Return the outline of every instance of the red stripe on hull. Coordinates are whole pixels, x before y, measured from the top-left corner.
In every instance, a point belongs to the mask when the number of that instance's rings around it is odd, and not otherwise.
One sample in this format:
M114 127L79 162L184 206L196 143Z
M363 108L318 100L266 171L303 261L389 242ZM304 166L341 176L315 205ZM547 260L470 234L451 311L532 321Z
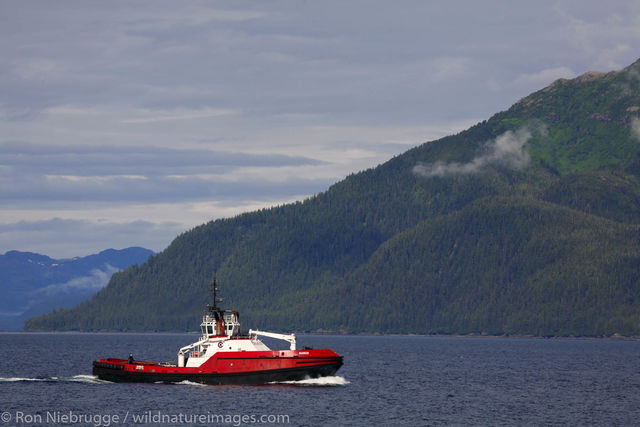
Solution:
M199 367L187 367L167 366L151 362L135 362L131 364L122 359L100 359L94 362L93 373L102 379L113 381L140 381L145 382L154 381L177 382L186 380L211 384L257 384L275 381L286 381L332 375L339 369L343 362L343 358L332 350L325 349L321 350L252 351L230 352L217 352Z

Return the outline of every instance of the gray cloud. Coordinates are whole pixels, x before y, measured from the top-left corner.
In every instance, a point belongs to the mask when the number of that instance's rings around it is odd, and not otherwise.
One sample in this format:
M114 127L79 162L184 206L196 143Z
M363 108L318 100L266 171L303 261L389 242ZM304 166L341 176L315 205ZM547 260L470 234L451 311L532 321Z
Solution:
M525 148L526 142L533 136L528 127L523 127L514 132L508 131L485 144L484 153L476 157L469 162L465 163L451 162L447 163L440 161L432 163L420 163L413 168L413 172L418 175L428 178L479 173L486 168L493 165L498 165L514 169L522 169L528 166L530 162L530 157Z
M320 179L291 179L281 182L272 182L256 177L237 182L227 182L224 178L174 177L170 176L149 178L145 177L114 176L81 178L63 176L65 177L32 177L25 179L4 180L4 184L0 190L0 196L5 202L5 207L14 206L19 203L26 207L35 197L42 203L49 201L69 202L80 201L88 203L95 202L113 202L150 203L196 201L212 201L252 199L266 200L271 199L286 198L291 195L315 194L327 188L331 181Z
M557 77L631 63L636 58L640 10L632 2L617 0L605 2L569 0L542 6L533 1L506 8L503 0L436 2L408 0L401 7L385 1L305 2L292 7L289 2L200 2L177 6L172 0L102 2L91 0L83 2L3 2L0 24L0 133L4 142L0 146L0 221L15 229L2 235L7 249L46 250L86 253L89 241L52 217L68 218L94 238L92 253L114 244L107 231L116 231L121 247L137 244L160 251L173 234L210 219L310 196L351 173L377 165L411 145L461 131L470 124L485 119ZM501 153L495 152L467 165L439 164L435 173L465 173L503 156L518 164L518 153ZM60 227L68 233L17 227L19 219ZM127 241L117 233L133 223L134 214L150 226L130 227ZM170 210L172 226L164 228Z
M52 144L38 145L25 142L0 142L0 167L16 169L20 174L37 172L43 175L88 176L141 175L164 176L174 174L228 173L239 167L315 166L325 162L306 157L277 154L255 154L197 149L181 149L162 147L128 146L77 146Z
M41 146L18 142L0 144L0 196L6 203L22 200L57 200L157 202L172 201L228 199L242 194L246 197L266 196L281 197L293 194L307 194L320 191L330 183L326 180L306 179L280 179L275 182L262 178L242 177L241 169L263 168L273 170L277 177L279 168L309 166L318 166L324 162L305 157L270 154L262 155L194 149L178 149L158 147L111 147ZM238 174L235 179L229 179L234 173Z
M98 2L86 2L70 11L63 5L38 4L39 13L34 13L34 4L13 1L3 8L1 49L7 65L0 87L4 105L14 117L54 105L111 105L134 104L153 109L184 107L206 107L239 110L253 118L286 113L313 113L335 120L358 120L373 124L380 119L421 121L425 116L443 118L455 112L465 112L465 117L484 117L525 94L521 90L538 89L525 79L520 86L498 88L489 96L467 96L486 89L488 75L504 82L542 72L534 66L525 67L519 64L546 64L545 68L584 70L594 65L595 52L613 50L607 45L635 44L634 8L622 2L598 5L591 3L572 8L562 4L560 17L550 21L548 9L535 4L523 4L516 8L505 8L501 1L464 2L464 13L452 4L410 1L402 9L388 3L334 2L310 3L294 8L276 2L241 4L222 10L217 3L177 8L171 1L150 3L110 2L108 8ZM623 65L634 53L621 51L612 59ZM606 25L611 16L619 17L615 26ZM502 16L505 28L495 22L495 16ZM571 55L560 54L554 51L571 51ZM530 58L544 56L545 62ZM515 24L520 31L508 31Z
M119 249L131 246L133 242L142 242L144 246L154 250L162 250L180 233L185 230L184 224L177 222L161 222L155 223L141 220L116 222L108 221L98 218L91 220L83 220L52 218L53 219L30 221L25 220L9 223L0 223L0 252L14 249L26 251L36 248L41 254L54 255L58 259L90 255L100 250L111 248Z
M326 189L331 181L322 179L299 179L293 178L280 182L272 182L258 177L248 178L242 181L227 181L222 177L202 178L195 176L172 176L152 177L120 176L97 177L57 176L50 177L40 176L23 177L13 176L12 179L3 179L3 184L0 188L0 196L5 202L5 208L20 205L26 207L31 206L35 197L40 203L57 201L62 202L105 202L120 203L124 202L137 203L177 203L187 201L212 201L258 199L263 200L286 198L292 195L314 194Z

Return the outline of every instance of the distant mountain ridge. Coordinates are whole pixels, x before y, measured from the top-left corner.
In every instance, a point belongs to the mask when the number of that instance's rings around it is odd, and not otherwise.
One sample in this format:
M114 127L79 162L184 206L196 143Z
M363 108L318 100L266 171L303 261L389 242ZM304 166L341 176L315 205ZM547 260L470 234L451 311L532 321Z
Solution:
M622 70L608 73L586 73L572 80L561 80L516 102L512 107L460 133L422 144L372 169L348 176L322 193L301 202L213 221L179 235L168 248L142 265L119 272L95 297L75 308L29 319L25 324L28 329L87 330L194 330L207 297L207 284L215 274L222 285L226 305L240 310L248 325L282 330L417 333L467 333L606 336L615 334L640 335L640 60Z
M0 256L0 291L4 297L0 300L0 329L11 330L21 330L25 319L38 314L47 313L54 309L74 306L88 299L107 283L113 273L134 264L142 264L155 252L139 247L132 247L120 250L109 249L90 256L56 260L44 255L30 252L10 251Z

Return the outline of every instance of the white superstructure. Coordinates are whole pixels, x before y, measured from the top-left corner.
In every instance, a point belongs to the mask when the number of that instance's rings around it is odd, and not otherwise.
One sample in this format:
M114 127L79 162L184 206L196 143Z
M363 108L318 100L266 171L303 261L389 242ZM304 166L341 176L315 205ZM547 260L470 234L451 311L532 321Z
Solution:
M214 279L212 287L214 302L213 306L208 306L208 312L204 314L201 326L202 339L179 349L177 367L198 367L211 357L218 352L241 351L271 351L259 338L258 335L284 340L290 342L290 350L296 350L296 340L294 334L282 334L253 330L249 330L249 335L242 335L241 325L239 319L239 313L234 310L223 310L217 307L217 285Z

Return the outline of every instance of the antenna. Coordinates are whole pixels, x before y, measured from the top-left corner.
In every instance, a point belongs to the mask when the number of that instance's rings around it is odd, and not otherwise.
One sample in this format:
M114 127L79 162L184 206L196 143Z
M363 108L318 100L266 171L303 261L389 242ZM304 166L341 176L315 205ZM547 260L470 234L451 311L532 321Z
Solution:
M217 303L223 301L223 298L219 298L217 297L217 293L219 289L217 283L215 276L210 286L213 298L213 306L209 306L209 309L211 312L219 310L218 309Z

